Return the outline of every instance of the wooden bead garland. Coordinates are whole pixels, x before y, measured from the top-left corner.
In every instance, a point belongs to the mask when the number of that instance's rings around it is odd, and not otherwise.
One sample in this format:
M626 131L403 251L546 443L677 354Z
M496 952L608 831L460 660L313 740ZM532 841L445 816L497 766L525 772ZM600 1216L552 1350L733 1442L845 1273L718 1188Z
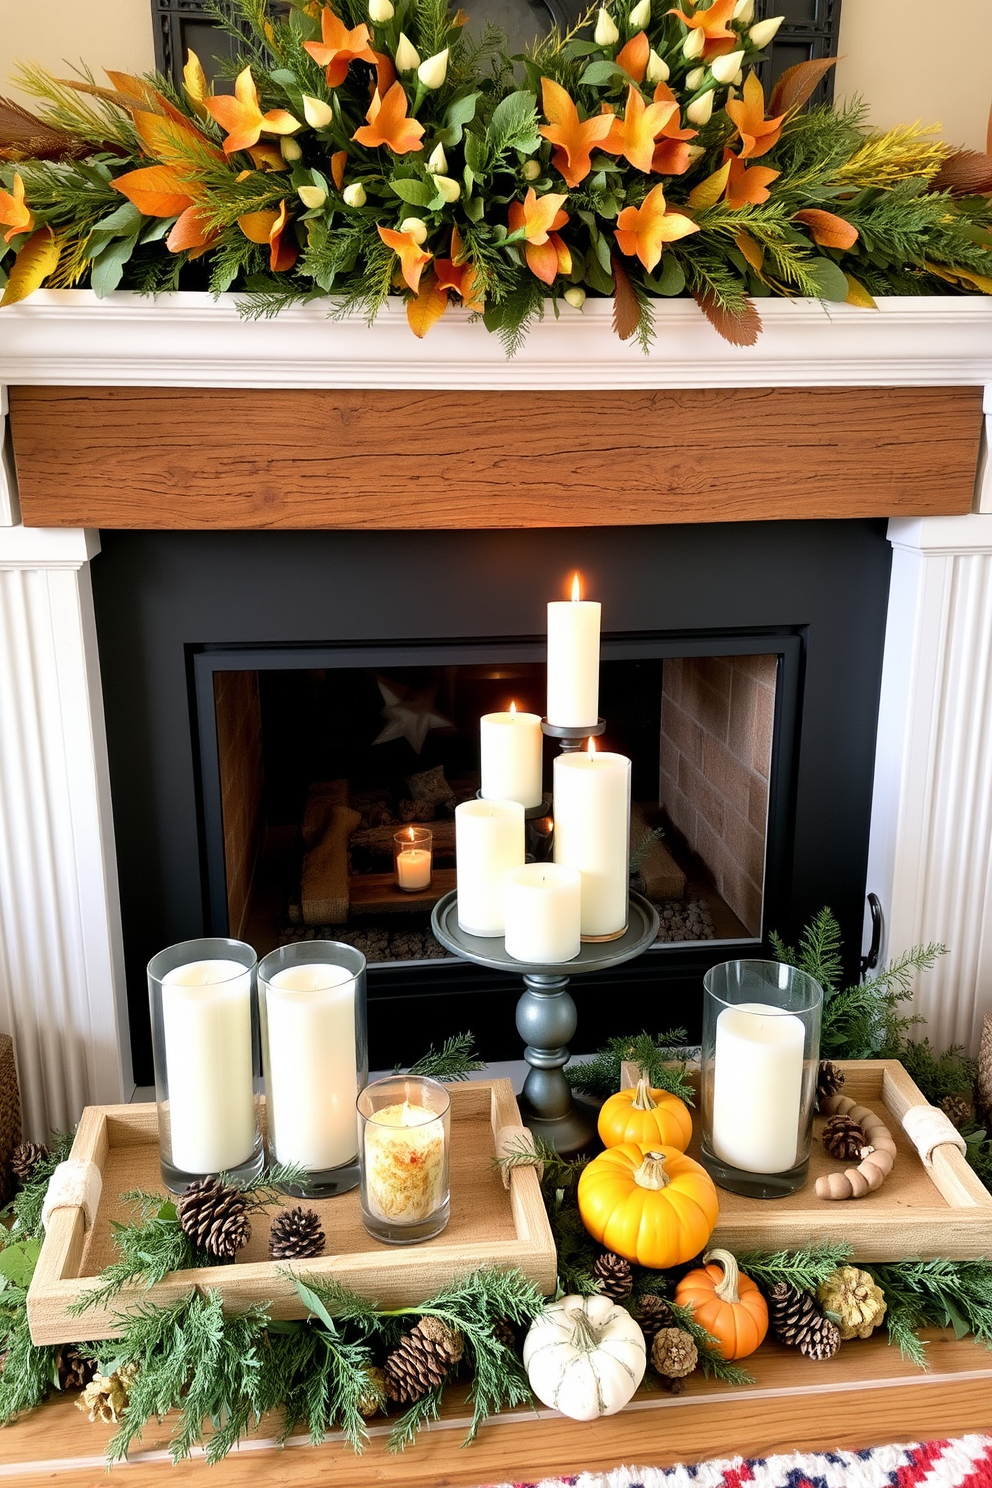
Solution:
M844 1171L823 1176L816 1180L815 1191L816 1197L832 1200L843 1200L860 1197L879 1188L892 1169L896 1154L896 1146L891 1134L881 1118L868 1108L858 1104L848 1096L834 1095L821 1102L820 1110L825 1116L842 1115L859 1124L865 1133L868 1146L864 1149L861 1163Z

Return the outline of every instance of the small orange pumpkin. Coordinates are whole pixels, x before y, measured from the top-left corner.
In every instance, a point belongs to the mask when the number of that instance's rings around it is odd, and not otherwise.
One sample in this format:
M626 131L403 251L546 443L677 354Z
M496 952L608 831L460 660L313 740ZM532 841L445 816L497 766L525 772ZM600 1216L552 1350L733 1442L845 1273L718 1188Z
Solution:
M624 1143L599 1153L581 1172L577 1189L578 1208L587 1231L609 1250L649 1268L662 1269L685 1263L704 1248L718 1218L719 1204L715 1184L702 1166L674 1147L643 1148L633 1143Z
M676 1287L675 1300L679 1305L691 1307L695 1320L713 1336L725 1360L740 1359L753 1353L764 1339L768 1328L768 1309L765 1299L754 1282L740 1272L735 1257L727 1250L715 1249L704 1255L704 1267L688 1272Z
M648 1149L659 1145L675 1147L684 1153L692 1136L692 1120L688 1109L680 1098L665 1090L649 1088L647 1078L641 1078L635 1089L623 1090L609 1097L602 1106L598 1121L599 1135L607 1149L630 1141Z

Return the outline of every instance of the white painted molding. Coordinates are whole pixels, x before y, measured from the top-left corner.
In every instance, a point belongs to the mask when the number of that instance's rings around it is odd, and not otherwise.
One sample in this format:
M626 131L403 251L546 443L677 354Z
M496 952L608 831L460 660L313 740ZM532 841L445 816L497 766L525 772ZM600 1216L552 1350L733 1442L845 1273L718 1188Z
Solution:
M120 1101L130 1095L131 1077L120 914L103 709L88 560L99 550L98 534L74 530L26 529L0 526L0 1028L13 1034L20 1078L26 1135L39 1141L77 1121L84 1104Z
M975 1051L984 1013L992 1007L992 544L992 513L947 518L893 519L888 526L894 548L876 760L868 887L880 895L886 918L885 957L896 955L918 942L942 941L951 951L915 987L915 1009L927 1019L927 1035L939 1047L958 1042Z
M498 339L460 309L452 307L422 342L411 335L402 301L389 302L370 328L360 314L333 320L333 301L292 307L269 320L246 322L239 317L235 296L183 292L151 298L120 291L100 301L88 290L43 291L4 311L0 323L0 381L12 384L267 387L414 387L442 389L653 388L992 384L992 301L982 297L883 298L876 312L807 300L771 299L759 303L764 329L755 347L739 348L722 341L691 300L661 301L655 307L657 338L650 356L617 339L611 330L612 301L588 301L581 312L565 306L533 327L521 352L507 360Z

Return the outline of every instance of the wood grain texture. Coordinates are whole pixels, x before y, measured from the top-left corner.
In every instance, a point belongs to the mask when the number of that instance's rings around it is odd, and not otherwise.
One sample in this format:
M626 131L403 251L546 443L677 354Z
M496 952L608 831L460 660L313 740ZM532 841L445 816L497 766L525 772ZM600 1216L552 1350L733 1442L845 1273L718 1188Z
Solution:
M971 509L980 435L982 391L979 387L744 389L495 392L11 387L10 419L24 521L29 526L186 529L345 528L519 528L963 513Z
M336 1436L315 1449L297 1435L281 1450L273 1440L279 1421L264 1420L258 1433L222 1463L210 1468L197 1459L173 1467L165 1449L175 1420L150 1425L128 1462L114 1468L110 1482L155 1487L245 1488L259 1482L273 1488L461 1488L634 1464L665 1466L739 1454L750 1457L801 1450L854 1449L891 1442L944 1437L991 1428L992 1355L971 1340L956 1342L949 1332L932 1336L930 1374L913 1369L880 1336L844 1346L834 1359L817 1364L767 1342L749 1362L756 1384L735 1389L693 1377L684 1396L642 1391L621 1414L591 1423L575 1423L549 1410L509 1412L487 1423L471 1448L460 1449L468 1421L464 1385L447 1390L440 1421L398 1458L387 1452L388 1423L373 1421L370 1444L359 1458ZM60 1488L93 1488L106 1481L102 1453L114 1427L89 1423L69 1398L58 1398L0 1432L0 1485L58 1482Z

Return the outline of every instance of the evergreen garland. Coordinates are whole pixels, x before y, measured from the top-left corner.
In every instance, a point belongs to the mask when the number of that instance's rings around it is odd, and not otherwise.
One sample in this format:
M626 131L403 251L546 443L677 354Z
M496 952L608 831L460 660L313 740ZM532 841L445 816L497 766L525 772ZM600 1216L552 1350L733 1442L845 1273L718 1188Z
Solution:
M651 1087L664 1090L679 1097L689 1105L694 1104L695 1092L686 1075L685 1043L687 1035L684 1029L674 1029L653 1038L648 1032L610 1038L605 1046L590 1059L567 1066L564 1073L572 1089L603 1099L621 1088L621 1067L624 1062L633 1062L639 1065L647 1076Z
M486 1062L476 1057L473 1033L468 1032L448 1037L438 1051L432 1046L427 1053L409 1067L408 1074L430 1077L445 1082L459 1082L467 1080L472 1073L483 1071L487 1068ZM399 1073L398 1065L395 1072Z

